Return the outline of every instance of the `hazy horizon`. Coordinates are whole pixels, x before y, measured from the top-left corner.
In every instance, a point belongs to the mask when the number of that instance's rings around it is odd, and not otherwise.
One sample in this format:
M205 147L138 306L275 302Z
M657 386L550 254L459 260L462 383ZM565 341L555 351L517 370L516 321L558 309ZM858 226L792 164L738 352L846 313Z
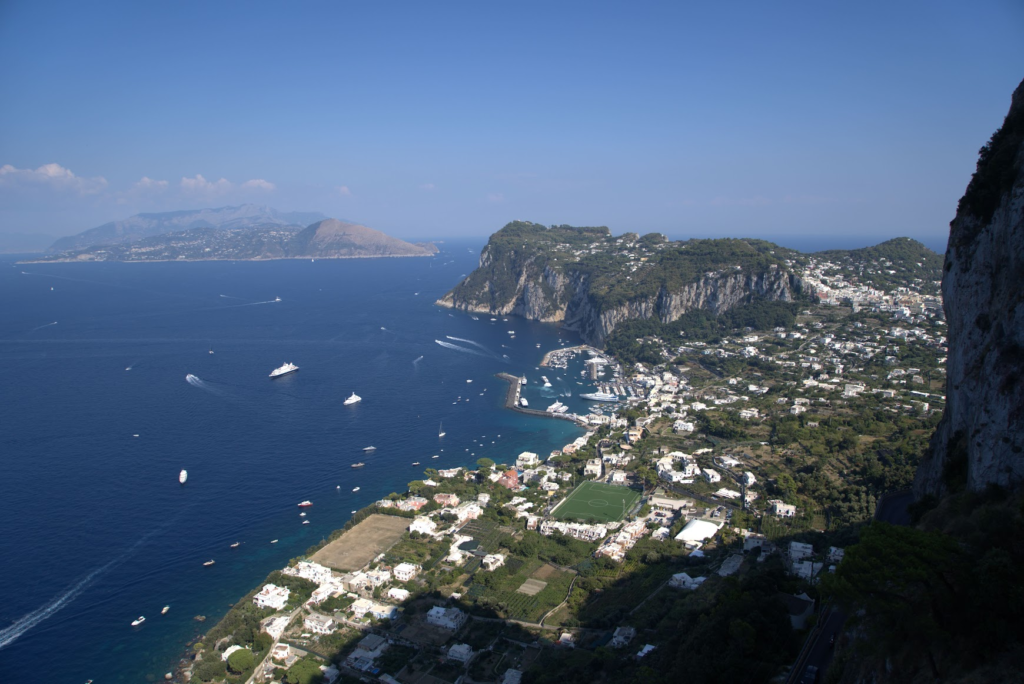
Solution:
M251 203L346 218L406 239L485 236L517 217L548 224L607 225L617 232L661 232L671 237L778 237L862 246L905 235L939 248L974 167L978 149L1000 125L1024 64L1024 6L996 1L977 5L921 3L848 7L742 5L694 8L670 2L631 6L604 3L521 4L512 8L473 4L382 7L308 3L299 6L105 3L108 12L75 3L4 3L0 16L0 234L66 236L139 213Z

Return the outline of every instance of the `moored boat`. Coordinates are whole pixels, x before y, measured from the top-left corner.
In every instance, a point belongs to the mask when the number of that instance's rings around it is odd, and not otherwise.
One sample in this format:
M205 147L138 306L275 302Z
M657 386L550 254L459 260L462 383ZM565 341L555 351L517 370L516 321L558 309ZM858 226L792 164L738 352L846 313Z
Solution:
M300 507L309 507L313 505L310 500L306 500L301 502L297 505Z
M236 541L230 545L230 548L236 548L240 546L240 542L238 542Z
M344 400L343 404L347 406L347 405L351 405L357 403L361 401L361 397L360 397L353 392L351 396Z
M358 462L351 465L352 468L359 468L364 466L366 464L362 462Z
M142 624L147 619L143 616L139 616L138 618L131 623L131 626L136 627Z
M187 475L187 470L183 469L182 469L179 474L179 483L181 484L185 484L187 480L188 474Z
M211 566L216 562L212 559L203 563L204 566Z
M169 611L170 607L169 605L165 605L161 611L161 614L165 614Z

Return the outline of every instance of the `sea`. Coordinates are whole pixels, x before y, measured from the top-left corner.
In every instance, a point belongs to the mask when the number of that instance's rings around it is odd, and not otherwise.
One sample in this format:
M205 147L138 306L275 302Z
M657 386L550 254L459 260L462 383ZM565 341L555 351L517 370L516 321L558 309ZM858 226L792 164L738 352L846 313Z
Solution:
M267 575L344 525L353 512L423 476L424 469L473 465L481 457L509 463L523 450L545 455L584 433L569 421L523 415L503 408L507 383L494 376L501 371L528 377L525 394L534 408L560 399L576 412L587 408L578 395L594 387L582 377L583 355L563 370L537 368L544 352L580 343L574 333L513 317L476 316L439 307L434 302L477 265L481 242L445 242L435 257L249 262L18 264L13 256L0 259L0 681L109 682L158 681L175 668L187 645ZM273 380L268 374L288 361L301 370ZM358 404L342 404L353 392L363 398Z

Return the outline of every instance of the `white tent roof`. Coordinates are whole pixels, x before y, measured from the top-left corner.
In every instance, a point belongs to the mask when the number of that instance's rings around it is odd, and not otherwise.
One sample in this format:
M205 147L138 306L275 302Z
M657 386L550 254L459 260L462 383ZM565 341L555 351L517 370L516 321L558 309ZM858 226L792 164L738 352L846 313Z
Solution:
M689 522L675 538L676 540L685 542L702 541L712 538L719 530L720 526L707 520L694 519Z

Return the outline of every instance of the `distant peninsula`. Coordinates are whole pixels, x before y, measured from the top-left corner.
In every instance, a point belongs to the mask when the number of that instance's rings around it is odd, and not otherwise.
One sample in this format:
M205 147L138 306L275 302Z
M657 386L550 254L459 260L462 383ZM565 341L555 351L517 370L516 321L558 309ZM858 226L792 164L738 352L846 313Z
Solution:
M528 319L554 323L578 332L586 343L603 348L617 329L630 339L654 334L678 338L682 332L708 326L707 317L731 320L735 327L770 328L789 324L794 311L815 300L841 299L855 303L880 293L893 293L898 286L911 287L921 295L937 295L943 257L911 238L897 238L869 248L805 254L761 239L697 239L670 241L660 233L612 235L607 227L546 226L526 221L514 221L493 234L481 254L478 268L437 301L437 305L488 315L519 315ZM817 263L832 264L826 277L811 276Z
M119 222L114 222L56 241L46 255L27 262L86 262L97 261L138 262L289 259L298 258L353 258L430 256L438 251L432 243L409 243L368 227L310 213L284 213L268 208L246 205L238 207L158 214L141 214ZM316 221L307 226L290 222L310 218Z

